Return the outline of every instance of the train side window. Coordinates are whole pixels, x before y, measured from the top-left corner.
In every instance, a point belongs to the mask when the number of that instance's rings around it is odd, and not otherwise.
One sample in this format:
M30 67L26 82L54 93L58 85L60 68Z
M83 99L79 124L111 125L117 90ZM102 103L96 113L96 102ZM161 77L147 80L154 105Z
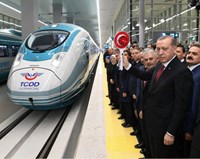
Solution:
M5 45L0 45L0 57L8 57L8 47Z
M21 46L18 46L14 45L16 46L13 45L11 49L12 49L12 56L16 56L16 54L17 54L20 47Z

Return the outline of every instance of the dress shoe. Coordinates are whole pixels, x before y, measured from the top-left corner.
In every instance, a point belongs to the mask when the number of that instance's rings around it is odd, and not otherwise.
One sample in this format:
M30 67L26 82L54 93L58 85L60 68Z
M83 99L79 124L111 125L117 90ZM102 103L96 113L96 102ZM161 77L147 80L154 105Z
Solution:
M132 136L134 136L135 135L134 131L129 134Z
M131 124L126 123L122 123L121 125L126 128L131 127Z
M138 144L137 144L133 147L138 148L144 148L144 143L140 143Z
M138 135L140 134L140 131L138 130L136 130L130 133L131 136Z
M120 120L121 119L125 119L123 118L125 117L121 116L117 118Z
M146 148L142 148L140 151L141 154L146 154Z

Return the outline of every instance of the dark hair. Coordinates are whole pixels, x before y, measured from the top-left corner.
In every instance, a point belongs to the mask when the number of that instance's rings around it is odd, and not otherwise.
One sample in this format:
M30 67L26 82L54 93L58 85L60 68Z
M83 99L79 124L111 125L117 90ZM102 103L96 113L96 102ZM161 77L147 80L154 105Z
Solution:
M179 43L175 46L180 47L181 47L183 52L185 53L186 50L184 46L180 43Z
M140 53L142 50L142 48L140 47L135 47L132 49L135 49L139 51Z
M190 48L194 46L200 48L200 43L196 43L192 44Z
M125 50L122 52L127 52L130 57L131 55L131 54L129 50Z

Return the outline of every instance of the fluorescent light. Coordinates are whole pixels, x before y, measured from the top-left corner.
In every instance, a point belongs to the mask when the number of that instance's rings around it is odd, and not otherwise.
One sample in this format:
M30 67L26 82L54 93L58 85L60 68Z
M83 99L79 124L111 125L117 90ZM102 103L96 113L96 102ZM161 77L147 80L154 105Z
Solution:
M96 0L97 6L97 10L98 20L99 34L100 48L101 46L101 32L100 19L100 11L99 0Z
M191 8L186 10L180 13L181 14L183 14L191 10L195 9L195 7L193 7Z
M2 5L12 10L21 14L21 11L14 8L4 3L0 2L0 5ZM22 27L21 26L13 23L1 20L0 21L8 24L14 25L18 27ZM38 20L38 22L44 25L48 25L40 20Z
M166 21L163 19L161 19L160 22L163 23Z
M6 7L19 13L20 13L22 12L4 3L0 2L0 4Z
M45 23L40 20L37 21L42 24L47 26L48 24Z
M187 26L189 24L185 23L184 22L183 26Z

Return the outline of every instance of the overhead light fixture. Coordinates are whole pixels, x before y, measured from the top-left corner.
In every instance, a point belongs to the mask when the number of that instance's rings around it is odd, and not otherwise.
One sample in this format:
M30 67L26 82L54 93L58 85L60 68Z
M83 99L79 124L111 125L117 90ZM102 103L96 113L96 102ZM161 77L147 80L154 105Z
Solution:
M200 3L199 1L196 5L196 9L199 10L200 10Z
M96 0L97 8L97 15L98 21L99 35L99 39L100 47L102 47L101 38L101 30L100 17L100 7L99 0Z
M183 26L188 26L188 24L186 23L184 23Z
M0 2L0 5L2 5L16 12L20 13L22 12L18 10L2 2Z
M196 0L191 0L190 4L189 2L188 5L189 7L193 7L196 6L197 2Z
M160 22L163 23L166 21L164 19L160 19Z
M194 7L198 10L200 10L200 4L199 0L191 0L190 4L189 2L188 5L190 7Z

